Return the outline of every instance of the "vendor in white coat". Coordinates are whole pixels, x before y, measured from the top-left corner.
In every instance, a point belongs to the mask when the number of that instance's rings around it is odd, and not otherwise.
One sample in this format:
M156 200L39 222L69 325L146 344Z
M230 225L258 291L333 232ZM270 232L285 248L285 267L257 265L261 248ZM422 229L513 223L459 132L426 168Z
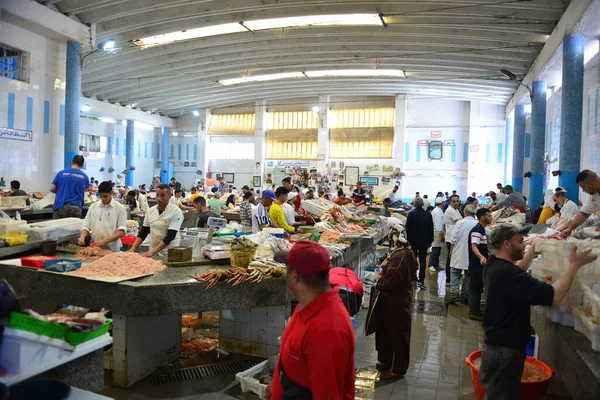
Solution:
M97 201L91 204L86 215L78 242L81 246L85 245L86 237L91 234L91 246L103 247L115 252L120 251L121 246L121 242L120 238L125 235L126 231L127 213L125 207L112 197L112 183L108 181L101 183L98 188L98 192L101 201Z
M577 204L567 198L566 195L567 191L561 188L555 192L556 199L557 197L556 203L560 209L559 214L561 219L567 219L573 217L579 213L579 208Z
M141 253L144 256L151 257L159 254L162 256L167 256L167 249L178 246L179 242L178 234L183 220L183 214L180 208L170 203L172 193L172 189L166 184L162 184L157 187L156 194L157 205L149 209L146 214L144 219L143 226L138 235L132 247L129 251L134 252L142 243L149 234L150 236L149 252Z

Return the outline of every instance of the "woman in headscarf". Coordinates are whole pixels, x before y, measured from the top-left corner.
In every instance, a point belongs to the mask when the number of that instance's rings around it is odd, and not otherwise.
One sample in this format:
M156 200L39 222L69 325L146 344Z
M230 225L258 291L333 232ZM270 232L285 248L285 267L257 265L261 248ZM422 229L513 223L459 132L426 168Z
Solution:
M554 216L555 212L554 210L555 204L553 197L554 193L552 189L547 189L544 199L544 204L543 209L537 222L537 224L546 224L548 219Z
M411 325L411 300L413 292L412 282L416 281L417 261L406 238L405 225L397 224L391 228L388 237L390 245L390 249L386 258L382 264L382 271L377 283L377 287L380 291L378 301L378 313L376 321L376 347L378 354L377 370L381 371L380 379L386 380L400 378L406 373L409 365Z

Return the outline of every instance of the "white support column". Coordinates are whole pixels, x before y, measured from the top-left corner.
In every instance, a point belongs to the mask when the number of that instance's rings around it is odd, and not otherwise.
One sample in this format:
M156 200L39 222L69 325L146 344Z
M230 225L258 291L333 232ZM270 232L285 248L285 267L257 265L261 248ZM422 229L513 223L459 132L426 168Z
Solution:
M205 179L205 175L208 170L208 157L206 156L206 152L208 148L206 141L208 140L207 132L210 116L210 112L206 109L200 109L198 119L197 144L197 151L196 155L197 157L196 161L197 169L202 170L202 174L196 177Z
M404 172L405 148L405 136L406 130L407 108L408 101L406 95L398 95L395 100L394 121L394 134L393 157L393 164L394 168L399 168ZM408 193L404 196L404 188L402 184L400 188L403 197L411 197Z
M326 95L319 96L319 115L320 123L318 131L318 155L321 159L317 159L317 171L325 171L329 158L329 127L328 122L330 110L330 96Z
M264 188L264 174L265 166L266 144L267 118L267 100L255 102L255 129L254 144L255 142L254 151L254 160L255 164L260 162L260 167L259 169L262 183ZM254 175L257 171L256 169L253 172Z
M470 101L469 137L468 142L469 147L479 144L480 150L479 152L469 152L468 157L467 184L467 196L470 196L471 193L476 190L479 173L477 169L476 163L480 165L482 152L480 139L481 117L481 104L477 101Z

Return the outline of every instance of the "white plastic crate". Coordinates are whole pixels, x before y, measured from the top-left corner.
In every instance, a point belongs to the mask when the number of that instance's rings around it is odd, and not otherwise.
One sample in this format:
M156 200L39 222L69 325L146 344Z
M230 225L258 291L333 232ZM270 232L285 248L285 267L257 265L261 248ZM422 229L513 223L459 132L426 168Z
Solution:
M54 239L77 234L81 231L83 224L83 219L75 218L65 218L61 219L34 223L27 225L25 233L28 235L30 240L45 240Z
M574 317L571 308L573 306L569 305L563 304L564 301L559 305L551 307L544 307L544 311L546 316L553 322L565 326L570 327L574 327Z
M250 391L258 395L260 399L264 399L267 385L261 384L258 379L253 378L268 368L274 369L277 362L277 356L271 356L270 358L242 372L236 374L235 378L240 384L243 392L248 392Z
M600 323L600 284L592 284L591 285L582 284L583 300L583 308L586 312L590 313L595 323Z
M14 220L0 219L0 235L9 234L7 233L25 234L26 226L28 221L20 220Z
M581 333L585 336L590 340L592 349L595 351L600 352L600 324L594 323L592 316L587 313L582 309L578 307L573 307L572 310L574 317L574 328L576 331Z

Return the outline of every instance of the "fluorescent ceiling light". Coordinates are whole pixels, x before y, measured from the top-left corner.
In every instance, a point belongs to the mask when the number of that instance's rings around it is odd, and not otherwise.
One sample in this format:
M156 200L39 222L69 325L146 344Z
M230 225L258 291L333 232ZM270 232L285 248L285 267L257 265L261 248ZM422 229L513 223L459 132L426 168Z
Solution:
M105 117L101 117L98 119L102 122L108 123L112 123L113 124L117 122L115 119Z
M178 132L177 131L173 131L172 134L172 136L178 136Z
M223 24L174 32L133 40L134 44L144 48L165 44L186 40L234 33L247 32L248 29L252 31L257 31L308 26L367 26L372 25L381 26L381 20L378 14L340 14L336 15L314 15L310 16L264 19Z
M391 69L352 69L348 70L328 70L314 71L294 72L260 75L229 79L216 81L221 85L226 86L234 85L244 83L270 81L275 80L297 78L310 78L333 77L394 77L405 78L405 74L403 70Z

